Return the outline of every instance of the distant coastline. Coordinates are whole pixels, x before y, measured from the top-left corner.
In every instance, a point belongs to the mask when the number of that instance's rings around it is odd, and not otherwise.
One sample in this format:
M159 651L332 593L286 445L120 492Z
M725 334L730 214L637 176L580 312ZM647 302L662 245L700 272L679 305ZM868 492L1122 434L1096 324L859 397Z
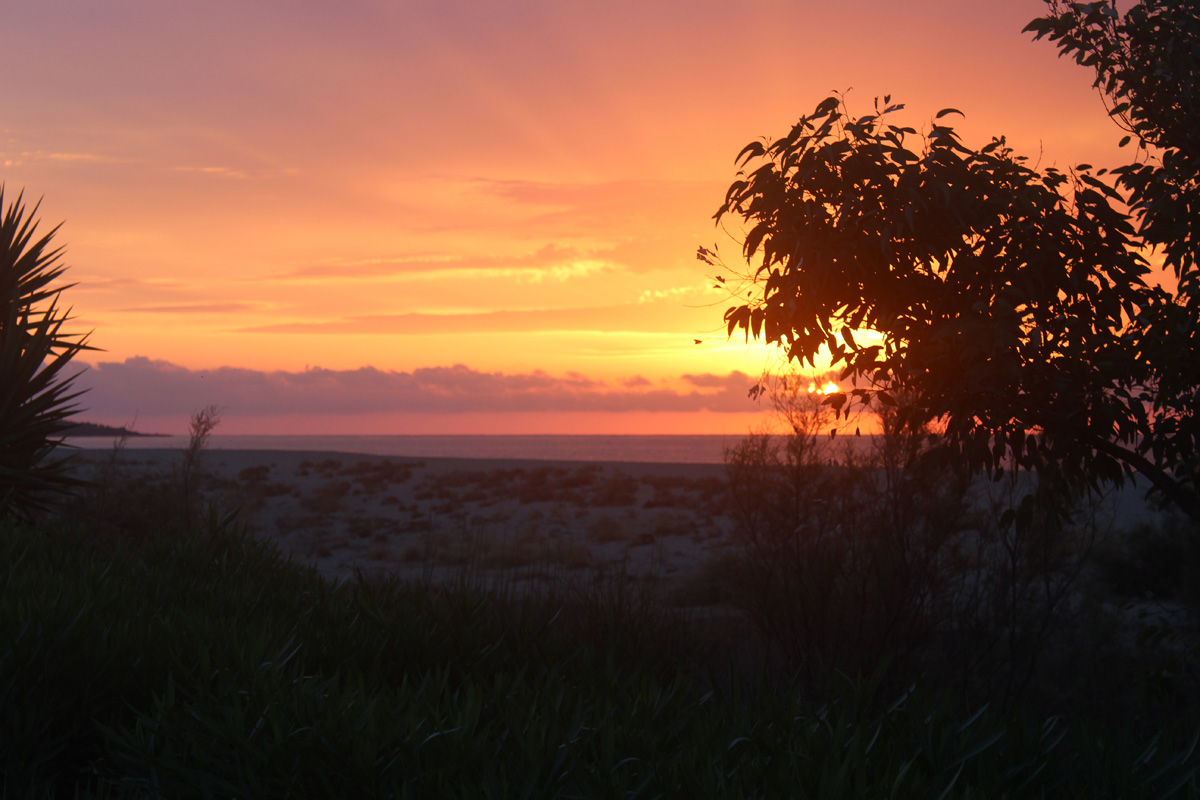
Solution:
M143 433L130 430L124 427L116 427L87 422L79 422L64 430L65 435L71 437L100 437L109 438L130 437L166 437L168 434Z
M572 462L724 463L724 448L741 440L721 435L530 435L510 434L488 435L387 434L367 435L231 435L215 433L208 442L209 450L303 451L313 453L418 458L530 460ZM179 434L166 436L129 438L126 447L139 450L180 449L188 447L189 435ZM108 449L118 436L75 436L68 434L67 443L86 449Z
M215 433L208 442L208 449L218 451L304 451L309 453L414 458L607 463L725 464L727 450L739 444L744 437L726 434L414 434L290 434L260 435ZM185 449L189 446L189 434L130 437L126 447L142 450ZM821 439L829 447L828 458L841 461L846 447L870 453L875 437L865 434L860 437L840 437L835 440ZM119 434L80 436L68 434L68 444L85 449L108 449Z

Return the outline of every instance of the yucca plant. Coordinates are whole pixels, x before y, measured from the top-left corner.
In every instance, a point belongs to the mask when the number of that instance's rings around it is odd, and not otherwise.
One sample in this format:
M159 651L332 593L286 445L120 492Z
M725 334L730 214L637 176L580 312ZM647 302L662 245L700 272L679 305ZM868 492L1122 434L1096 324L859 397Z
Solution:
M0 515L24 517L46 506L50 498L83 483L68 472L65 458L53 455L79 406L75 402L82 392L72 389L76 376L64 373L71 359L83 349L96 349L87 345L88 334L65 333L62 326L73 317L60 306L61 293L71 285L52 286L67 269L59 261L63 251L50 245L58 227L36 240L38 205L27 213L22 194L6 207L0 225ZM0 183L0 207L4 207L4 187Z

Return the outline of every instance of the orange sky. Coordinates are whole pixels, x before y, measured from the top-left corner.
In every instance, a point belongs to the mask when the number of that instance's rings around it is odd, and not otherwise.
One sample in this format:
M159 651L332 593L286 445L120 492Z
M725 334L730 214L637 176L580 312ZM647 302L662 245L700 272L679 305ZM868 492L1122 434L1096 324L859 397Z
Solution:
M766 349L724 340L724 295L711 289L695 247L717 243L729 262L739 249L710 219L735 173L733 156L754 137L781 135L832 90L849 90L851 108L866 111L875 95L888 93L908 107L904 120L919 128L946 105L966 112L958 128L969 144L1000 134L1044 165L1120 164L1119 131L1109 122L1085 72L1019 30L1043 8L1037 0L654 2L321 1L7 0L0 9L0 174L10 198L20 189L43 198L41 218L62 227L79 325L94 329L89 419L179 431L191 410L213 402L227 409L221 432L737 432L758 409L743 391L774 359Z

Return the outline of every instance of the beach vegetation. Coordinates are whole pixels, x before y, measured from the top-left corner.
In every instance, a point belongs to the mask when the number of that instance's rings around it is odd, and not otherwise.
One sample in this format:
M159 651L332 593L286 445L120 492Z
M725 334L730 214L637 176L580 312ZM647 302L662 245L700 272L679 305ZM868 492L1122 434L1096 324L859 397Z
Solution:
M197 508L197 484L202 468L201 462L202 456L210 441L212 433L221 421L221 409L216 405L210 405L193 412L189 424L189 441L184 451L180 469L180 479L179 483L183 490L184 516L189 521L195 519Z
M213 430L219 422L219 410L213 405L192 413L188 443L177 458L165 459L155 467L132 469L124 455L128 439L124 434L114 440L112 449L105 458L97 460L84 487L58 509L57 515L69 524L86 526L98 541L110 541L118 536L138 541L203 529L217 513L225 524L231 524L235 507L224 508L212 497L216 482L205 467L204 456ZM230 497L239 497L250 503L268 493L280 494L282 486L263 484L254 474L242 483L224 487Z
M843 418L859 411L895 407L897 422L917 428L934 422L942 427L941 447L973 474L1028 470L1040 475L1008 520L1028 524L1037 502L1043 514L1055 514L1066 497L1142 475L1161 497L1200 521L1196 479L1200 465L1200 344L1200 277L1196 262L1195 210L1200 183L1199 116L1193 101L1200 31L1195 3L1142 2L1121 13L1114 2L1066 3L1050 0L1047 14L1028 27L1097 72L1096 84L1110 100L1110 110L1138 143L1136 162L1110 171L1082 163L1066 170L1034 164L997 137L980 147L966 145L948 121L961 112L949 107L937 113L925 135L895 120L903 106L884 96L866 114L854 115L842 94L824 99L781 139L752 141L736 157L740 168L714 218L742 229L743 280L717 275L736 300L725 312L726 329L778 345L790 363L815 365L819 351L828 354L846 389L827 396L830 408ZM1174 274L1175 287L1154 285L1146 255L1157 248ZM700 259L720 271L729 270L715 250L701 247Z
M1159 525L1141 524L1103 543L1095 559L1103 579L1111 590L1119 596L1128 599L1151 599L1155 601L1177 601L1200 610L1200 544L1187 520L1178 515L1170 515Z
M73 358L82 351L96 349L87 344L89 334L71 333L63 327L72 319L70 309L62 306L62 293L71 286L58 283L67 268L61 263L62 249L53 246L58 227L38 237L37 205L28 210L21 195L5 206L4 188L0 185L0 208L4 209L0 225L0 516L14 515L27 518L51 504L55 499L83 485L68 469L68 458L62 455L61 441L73 425L81 392L73 388L77 374L68 373Z
M733 550L727 557L726 600L746 612L773 664L815 687L828 686L839 672L858 673L887 662L886 679L901 687L921 675L1002 708L1030 700L1044 674L1046 644L1074 625L1069 601L1092 551L1095 528L1063 524L1057 516L1041 516L1028 526L999 524L1026 476L1012 475L999 483L977 485L957 461L921 457L937 445L937 434L887 424L873 442L828 435L834 412L806 388L809 378L784 377L772 382L768 391L784 431L755 433L726 451Z
M752 438L761 452L779 452L746 487L784 479L761 503L758 539L739 538L691 582L667 582L671 561L642 517L679 533L681 508L633 506L595 529L598 539L628 523L627 545L647 535L651 568L601 564L560 526L582 521L566 503L548 507L535 527L504 527L459 508L453 518L430 519L425 544L406 556L423 576L402 582L368 570L372 552L386 560L393 523L356 512L342 542L326 541L327 555L365 536L358 577L334 582L294 562L218 505L192 525L120 524L93 512L4 527L0 547L0 779L3 796L161 797L361 795L371 797L794 796L800 786L812 796L1185 796L1198 790L1194 642L1163 625L1142 626L1136 648L1122 642L1123 628L1092 634L1074 618L1039 615L1038 594L1059 585L1062 564L1022 569L1023 585L1002 582L1004 565L1046 551L1042 541L994 540L1001 573L986 573L980 551L944 545L921 520L974 544L980 538L932 513L946 498L903 469L896 472L917 509L886 514L887 474L876 454L861 463L822 433L798 444ZM109 482L111 507L152 510L157 496L181 513L181 470L160 469L157 479ZM826 518L806 491L847 512L840 551L804 540L771 542L773 524ZM981 600L972 615L949 616L947 603L970 595L969 575L1019 604L1012 620ZM482 485L522 483L521 472L502 479L479 471L450 474L449 506ZM707 493L711 481L620 474L634 488ZM805 394L780 400L794 432L829 410ZM812 583L810 594L789 594L754 549ZM809 632L789 633L784 608L809 615ZM924 613L901 577L930 582ZM797 604L829 593L825 618ZM239 469L249 484L264 484L272 469ZM758 591L780 603L775 611L746 603ZM922 564L924 546L947 558L935 567ZM534 480L579 480L550 469ZM158 482L155 495L117 495ZM820 563L797 573L798 552ZM343 481L341 467L320 472L327 482ZM202 486L219 494L230 488L215 478ZM587 486L602 495L604 467ZM905 535L912 562L896 558ZM862 594L863 577L886 578ZM779 642L762 637L764 618ZM884 453L910 452L902 441Z
M659 613L637 585L617 574L576 600L548 594L516 600L464 585L433 590L419 583L328 582L234 525L99 546L89 531L5 522L0 542L4 598L0 608L0 783L8 797L325 797L332 793L368 797L734 797L967 796L1163 797L1198 791L1195 733L1170 726L1146 732L1077 720L961 707L921 684L891 692L873 674L842 678L820 694L741 671L727 652L698 647L704 636Z

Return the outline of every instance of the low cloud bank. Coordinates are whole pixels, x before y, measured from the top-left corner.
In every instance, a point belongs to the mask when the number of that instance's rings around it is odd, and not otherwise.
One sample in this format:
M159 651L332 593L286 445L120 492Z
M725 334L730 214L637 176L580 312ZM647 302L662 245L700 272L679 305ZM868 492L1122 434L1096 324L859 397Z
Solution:
M219 404L229 415L254 416L332 414L529 412L692 412L745 413L762 409L746 395L754 380L744 373L684 375L680 390L636 376L619 383L600 382L574 372L558 377L541 371L519 374L480 371L461 365L417 369L410 372L385 371L369 367L353 370L309 369L301 372L261 371L229 367L207 370L193 370L163 361L134 356L122 362L101 362L85 370L76 385L89 390L82 400L89 416L127 418L137 414L150 417L186 415L208 404Z

